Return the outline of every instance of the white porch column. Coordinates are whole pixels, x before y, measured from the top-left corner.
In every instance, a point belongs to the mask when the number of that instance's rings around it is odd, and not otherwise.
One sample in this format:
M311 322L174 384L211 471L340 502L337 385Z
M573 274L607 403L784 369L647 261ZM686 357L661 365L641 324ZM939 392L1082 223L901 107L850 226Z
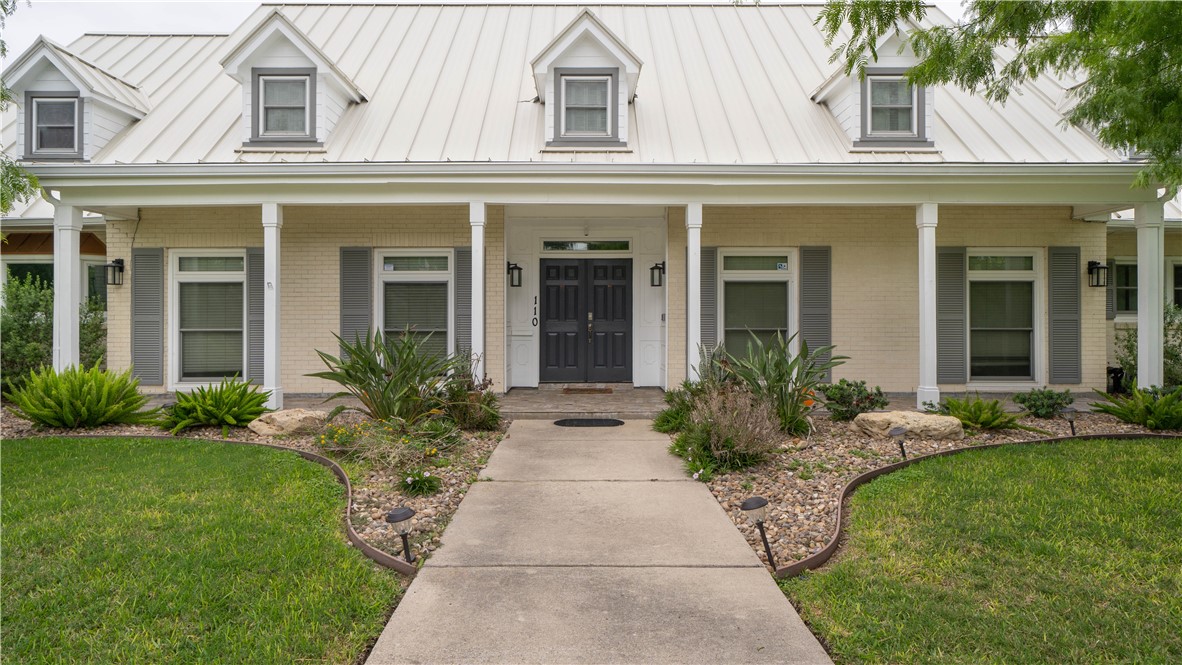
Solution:
M1164 203L1154 202L1135 206L1135 223L1137 242L1137 385L1142 388L1162 385L1164 380L1163 353L1164 279Z
M281 362L280 297L280 233L283 222L282 209L277 203L263 203L262 208L262 219L264 235L264 355L263 388L272 392L266 407L280 410L283 406L283 393L280 374Z
M919 380L917 390L917 408L922 408L924 402L938 402L940 398L937 375L937 317L936 262L936 229L938 221L938 206L934 203L924 203L916 206L916 225L918 230L919 322Z
M484 201L471 201L470 206L470 215L472 255L471 264L471 353L476 359L474 365L474 378L478 383L485 378L485 359L485 248L484 235L486 220L486 209Z
M80 257L80 237L83 219L81 207L59 205L54 208L54 307L52 363L55 370L60 371L80 362L79 338L80 312L83 285Z
M686 284L687 303L686 312L687 340L687 378L692 380L698 377L699 348L701 344L701 232L703 216L703 205L699 203L689 203L686 210L687 245Z

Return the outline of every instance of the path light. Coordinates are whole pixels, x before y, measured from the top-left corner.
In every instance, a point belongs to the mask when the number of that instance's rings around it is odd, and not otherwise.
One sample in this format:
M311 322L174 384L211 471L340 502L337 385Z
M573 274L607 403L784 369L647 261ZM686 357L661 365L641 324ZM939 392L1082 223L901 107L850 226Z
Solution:
M903 426L897 426L889 430L888 434L895 442L898 446L903 459L907 461L907 456L904 443L906 434L909 430Z
M1078 409L1068 406L1070 407L1065 407L1060 411L1069 424L1072 436L1076 436L1075 421L1075 417Z
M408 563L412 563L416 560L410 549L408 536L411 530L410 519L415 515L415 511L408 507L398 507L386 514L386 521L394 526L394 528L401 538L404 550L404 558Z
M770 566L775 570L776 566L770 545L765 532L764 523L766 519L768 510L768 499L759 496L755 496L747 499L740 505L740 509L744 512L745 516L758 528Z

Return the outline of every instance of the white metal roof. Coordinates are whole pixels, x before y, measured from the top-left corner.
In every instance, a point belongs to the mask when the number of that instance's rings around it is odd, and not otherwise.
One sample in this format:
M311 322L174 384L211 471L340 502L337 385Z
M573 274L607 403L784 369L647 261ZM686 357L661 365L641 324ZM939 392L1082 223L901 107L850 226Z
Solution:
M813 24L820 6L765 2L738 5L606 4L602 5L376 4L299 4L263 6L231 36L87 34L69 46L76 55L137 86L151 99L152 111L94 157L94 163L365 162L557 162L679 164L852 164L873 162L1054 163L1121 162L1121 157L1078 128L1064 126L1061 110L1067 88L1079 82L1044 76L1018 90L1004 107L952 87L938 88L935 97L936 152L851 152L851 143L827 108L810 100L810 94L835 71L820 29ZM224 72L218 60L268 13L276 8L369 97L348 109L326 141L323 152L241 152L242 95L240 85ZM537 97L529 61L586 7L645 63L629 113L629 152L543 152L544 110ZM932 20L948 20L933 8Z

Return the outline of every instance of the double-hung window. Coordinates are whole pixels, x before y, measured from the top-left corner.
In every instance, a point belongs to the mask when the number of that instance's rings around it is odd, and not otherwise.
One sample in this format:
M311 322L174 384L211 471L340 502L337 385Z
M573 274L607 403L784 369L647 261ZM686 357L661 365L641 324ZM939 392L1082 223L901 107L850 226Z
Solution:
M916 125L916 89L903 77L873 77L868 77L869 136L913 137L917 136Z
M28 128L26 135L28 142L27 151L30 157L77 157L81 154L80 101L77 96L62 96L51 93L29 93L27 97L27 118Z
M252 140L261 141L312 141L315 137L315 81L314 70L287 70L277 69L273 70L255 70L255 93L256 107Z
M618 72L614 70L600 70L557 68L556 73L556 85L558 102L554 120L555 128L554 142L609 144L617 142L619 137L617 100Z
M969 293L969 380L1008 380L1029 381L1035 379L1036 326L1038 301L1036 288L1037 262L1034 252L983 252L968 255Z
M1135 261L1127 262L1118 261L1114 266L1114 283L1113 290L1115 302L1115 311L1117 315L1128 314L1135 314L1137 310L1137 277L1137 265Z
M787 339L790 335L790 310L791 276L788 251L757 253L724 253L721 258L721 308L720 326L724 348L733 355L745 357L754 337L767 344L773 341L777 334Z
M173 261L173 316L179 382L204 383L235 375L243 377L245 365L245 256L241 251L197 252L176 252Z
M378 301L378 317L384 337L392 337L408 332L422 343L422 348L433 354L443 355L454 351L452 252L448 250L416 250L380 253L378 263L380 289Z

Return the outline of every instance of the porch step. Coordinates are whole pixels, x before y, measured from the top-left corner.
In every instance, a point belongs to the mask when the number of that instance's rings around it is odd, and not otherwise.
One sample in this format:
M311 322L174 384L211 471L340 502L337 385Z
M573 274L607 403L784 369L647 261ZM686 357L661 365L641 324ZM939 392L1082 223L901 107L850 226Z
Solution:
M528 420L555 420L563 418L614 418L623 420L652 419L664 408L664 392L659 388L636 388L628 384L582 384L543 384L538 388L513 388L501 398L501 410L506 418Z

